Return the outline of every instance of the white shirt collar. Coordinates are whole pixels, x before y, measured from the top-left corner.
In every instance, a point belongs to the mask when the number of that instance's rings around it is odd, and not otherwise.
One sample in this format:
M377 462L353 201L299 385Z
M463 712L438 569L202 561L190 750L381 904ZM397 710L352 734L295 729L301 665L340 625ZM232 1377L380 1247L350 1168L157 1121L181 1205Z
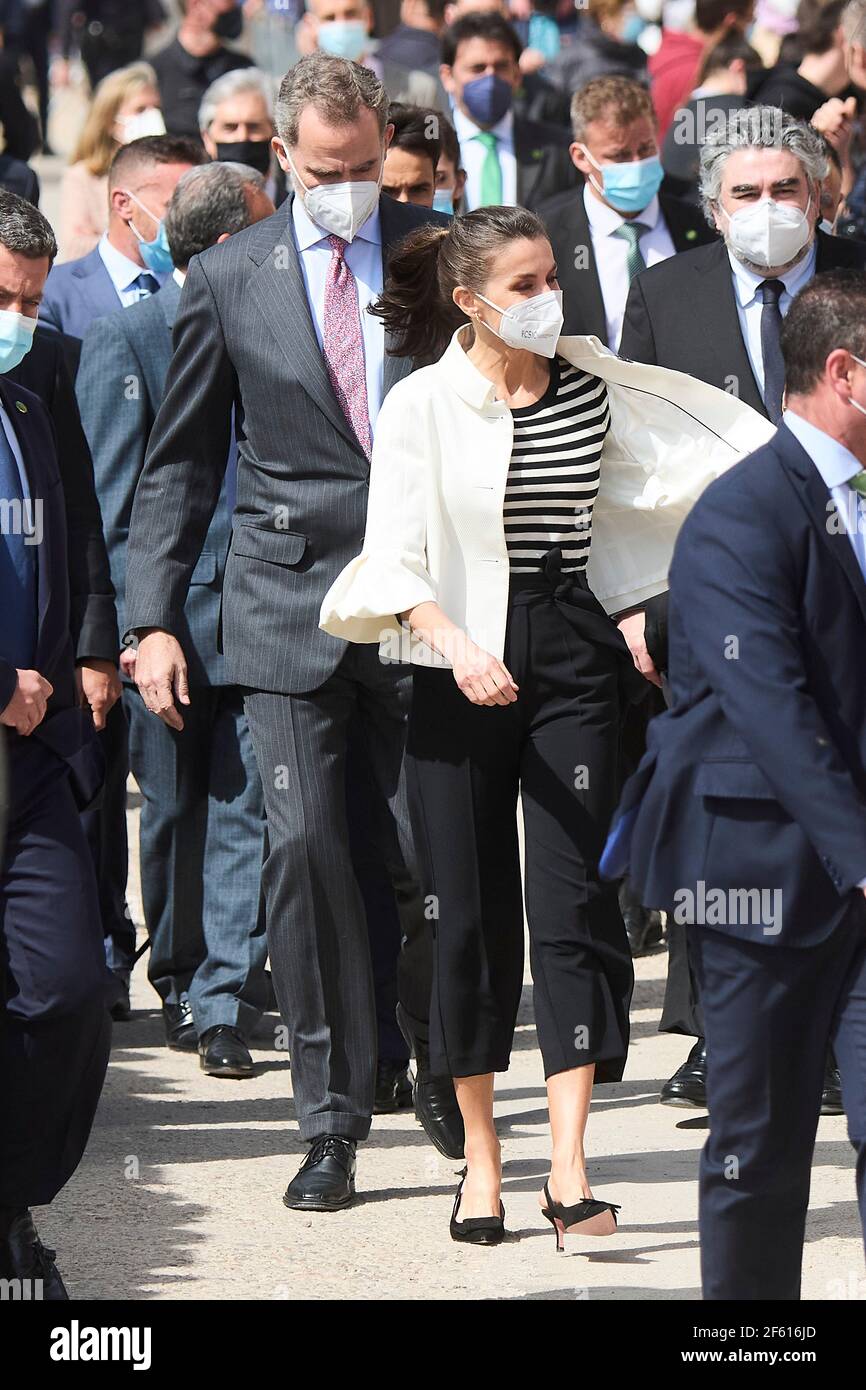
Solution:
M745 308L756 299L758 287L767 276L756 272L747 267L729 250L728 257L733 272L735 293L741 306ZM791 298L813 277L816 257L816 246L814 240L808 254L792 268L776 278L780 279Z
M453 122L459 143L470 140L482 133L482 128L474 122L454 104L452 108ZM514 113L510 108L497 124L489 129L502 145L513 145L513 137Z
M588 220L592 231L598 236L610 236L627 221L638 221L650 230L657 225L661 213L658 196L654 195L650 203L634 218L628 218L596 197L587 181L584 186L583 197Z
M858 473L863 471L863 466L843 444L790 409L785 409L782 418L783 422L804 448L820 474L827 487L831 489L847 482Z
M172 273L172 278L177 285L182 288L185 282L186 277L186 273L175 267Z
M292 214L296 243L300 253L326 240L329 233L314 223L307 213L302 199L295 195L292 200ZM372 214L357 232L355 240L360 239L380 246L382 242L379 207L378 203Z
M117 292L119 295L129 290L142 274L152 275L160 284L166 278L151 271L145 266L139 265L117 249L109 240L105 232L97 245L98 252Z

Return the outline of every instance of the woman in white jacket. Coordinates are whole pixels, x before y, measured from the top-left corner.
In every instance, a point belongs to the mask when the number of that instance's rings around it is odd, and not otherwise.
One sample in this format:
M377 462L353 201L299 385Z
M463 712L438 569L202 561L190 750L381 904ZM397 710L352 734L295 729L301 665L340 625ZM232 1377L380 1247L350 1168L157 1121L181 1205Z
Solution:
M422 227L391 256L388 285L376 309L402 353L429 364L392 388L377 419L364 550L338 577L322 604L322 627L352 641L379 641L383 658L416 663L408 754L425 891L434 905L435 961L430 1044L430 1069L452 1074L466 1130L466 1169L450 1220L452 1238L493 1245L502 1239L501 1157L493 1120L493 1073L508 1068L523 974L523 911L516 817L519 794L525 830L525 894L537 1029L546 1077L552 1134L552 1164L541 1202L561 1249L564 1233L613 1234L618 1207L593 1198L586 1170L584 1134L593 1081L619 1080L626 1060L632 965L614 885L601 882L597 864L618 791L618 733L623 704L645 694L639 636L634 657L586 579L588 562L605 532L599 583L609 611L619 611L662 589L677 524L707 481L767 435L761 418L729 397L675 373L621 362L592 339L561 339L562 313L553 254L540 221L521 208L484 208L440 228Z

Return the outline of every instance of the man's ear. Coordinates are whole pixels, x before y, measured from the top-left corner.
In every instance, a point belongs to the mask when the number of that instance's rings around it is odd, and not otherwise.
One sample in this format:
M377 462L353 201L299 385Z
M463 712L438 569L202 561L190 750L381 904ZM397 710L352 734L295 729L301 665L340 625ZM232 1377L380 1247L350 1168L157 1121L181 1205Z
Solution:
M454 94L455 86L451 66L443 63L439 70L441 83L447 93Z

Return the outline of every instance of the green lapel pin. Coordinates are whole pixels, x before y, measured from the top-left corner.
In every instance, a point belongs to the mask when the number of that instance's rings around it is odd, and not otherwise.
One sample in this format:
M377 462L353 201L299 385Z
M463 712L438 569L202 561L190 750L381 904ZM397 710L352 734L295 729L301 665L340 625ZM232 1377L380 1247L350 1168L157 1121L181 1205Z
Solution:
M25 415L28 411L28 408L26 404L20 400L16 400L15 404L18 411Z

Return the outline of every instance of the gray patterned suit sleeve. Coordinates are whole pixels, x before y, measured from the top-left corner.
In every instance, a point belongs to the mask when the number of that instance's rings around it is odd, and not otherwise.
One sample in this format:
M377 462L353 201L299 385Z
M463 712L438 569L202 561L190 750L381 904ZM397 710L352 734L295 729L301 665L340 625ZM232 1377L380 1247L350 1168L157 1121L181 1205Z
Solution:
M219 498L230 445L235 380L210 282L198 258L192 260L186 280L174 329L174 353L168 375L165 396L157 416L133 505L127 556L126 595L126 632L151 626L177 633L189 584Z

